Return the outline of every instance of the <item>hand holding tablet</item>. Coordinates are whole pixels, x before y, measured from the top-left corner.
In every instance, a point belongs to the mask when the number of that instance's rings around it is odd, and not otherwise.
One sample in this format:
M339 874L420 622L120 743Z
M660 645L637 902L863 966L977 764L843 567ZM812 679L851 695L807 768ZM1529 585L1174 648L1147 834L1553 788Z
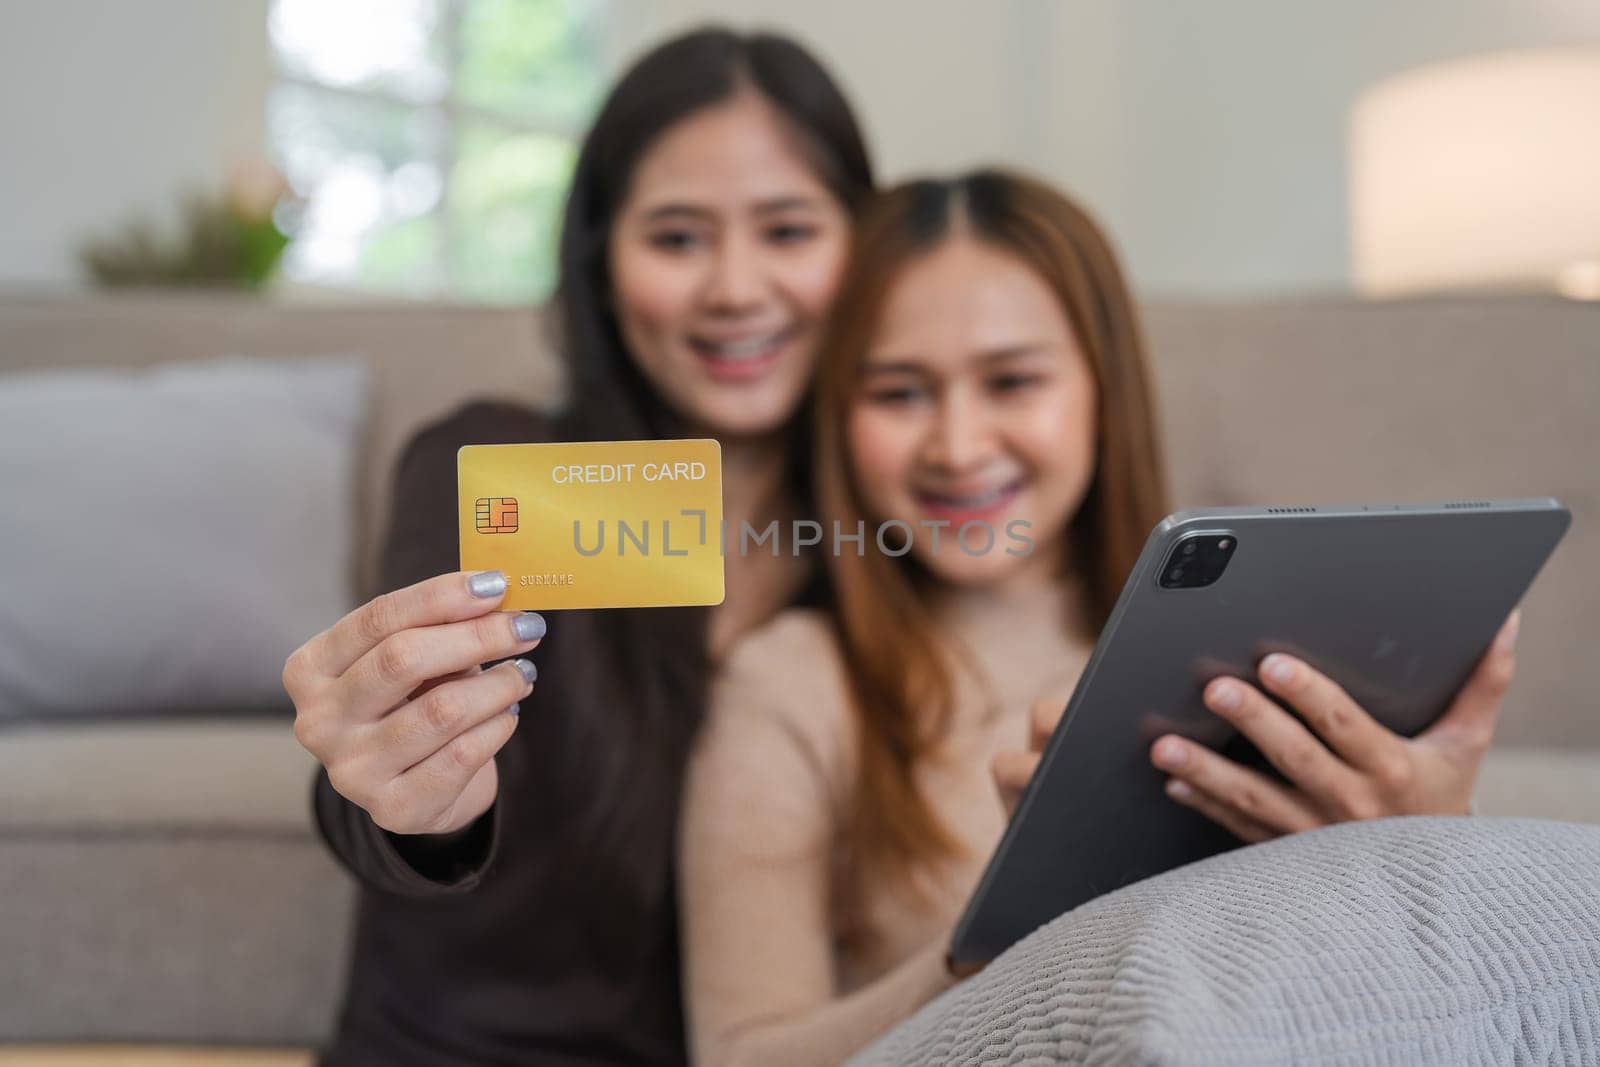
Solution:
M1515 643L1520 613L1513 611L1445 714L1415 738L1401 736L1376 721L1330 678L1306 664L1281 654L1270 655L1258 666L1256 686L1234 679L1216 679L1202 693L1207 707L1240 731L1266 758L1283 780L1239 764L1172 734L1158 739L1150 750L1153 764L1171 775L1166 784L1167 796L1206 815L1249 844L1335 822L1405 814L1469 813L1477 769L1492 739L1498 714L1515 669Z
M987 961L1043 922L1112 889L1234 846L1244 840L1384 811L1464 810L1470 799L1470 772L1488 739L1511 668L1512 612L1571 521L1560 502L1545 499L1418 506L1302 507L1181 512L1154 530L952 939L951 958L957 964ZM1194 810L1174 805L1152 763L1181 752L1176 798Z
M1492 737L1499 710L1515 669L1515 643L1521 611L1513 611L1447 713L1416 738L1404 738L1378 723L1331 679L1306 664L1278 655L1262 661L1256 672L1258 682L1220 678L1205 687L1202 698L1207 708L1239 729L1283 777L1278 780L1174 734L1161 735L1149 749L1152 764L1170 775L1165 787L1169 798L1197 810L1248 844L1336 822L1387 815L1468 812L1477 769ZM994 761L995 779L1008 813L1012 813L1041 761L1044 748L1065 710L1065 701L1044 701L1033 705L1028 750L1002 751ZM1268 672L1270 662L1290 659L1291 675L1281 681ZM1242 693L1239 703L1227 701L1224 695L1235 681Z

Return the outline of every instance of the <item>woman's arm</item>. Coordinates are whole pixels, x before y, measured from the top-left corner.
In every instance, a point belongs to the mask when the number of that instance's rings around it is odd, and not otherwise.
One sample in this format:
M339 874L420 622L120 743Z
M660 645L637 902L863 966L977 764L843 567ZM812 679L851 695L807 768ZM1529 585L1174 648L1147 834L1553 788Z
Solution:
M690 766L683 813L680 855L680 901L685 973L684 993L693 1059L708 1066L838 1064L954 983L944 967L944 944L932 945L871 985L839 997L830 906L840 775L837 732L847 723L843 709L818 696L815 671L837 669L783 640L787 620L749 640L736 652L715 688L710 717Z
M493 806L464 830L445 835L399 835L380 829L366 811L334 790L325 769L319 769L313 787L313 809L318 829L329 848L344 867L369 888L401 896L420 897L468 892L476 887L493 858L499 840Z
M483 404L471 406L419 433L407 446L396 467L387 533L379 563L379 592L394 592L457 568L456 485L456 452L463 443L527 440L544 436L536 418L518 408ZM381 828L366 809L336 791L324 767L318 771L313 788L313 808L319 830L336 858L364 884L379 891L414 897L465 892L475 887L497 852L498 822L492 805L467 825L447 834L399 834Z

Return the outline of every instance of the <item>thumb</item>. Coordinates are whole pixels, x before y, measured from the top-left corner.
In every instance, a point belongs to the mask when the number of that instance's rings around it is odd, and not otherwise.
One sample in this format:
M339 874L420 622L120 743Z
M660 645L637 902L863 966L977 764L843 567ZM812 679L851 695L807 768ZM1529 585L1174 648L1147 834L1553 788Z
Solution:
M1014 810L1040 762L1039 753L1008 750L997 754L991 762L991 772L1008 815Z
M1028 748L1030 752L1038 753L1043 751L1065 711L1066 700L1047 697L1035 700L1030 707Z

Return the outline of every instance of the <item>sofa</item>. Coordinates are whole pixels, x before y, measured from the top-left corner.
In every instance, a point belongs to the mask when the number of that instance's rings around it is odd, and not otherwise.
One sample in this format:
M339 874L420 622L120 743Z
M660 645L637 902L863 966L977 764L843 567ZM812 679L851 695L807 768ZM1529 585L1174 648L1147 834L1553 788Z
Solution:
M1558 495L1573 509L1573 528L1526 601L1519 672L1476 798L1481 812L1600 823L1600 659L1589 652L1600 631L1600 473L1592 460L1600 433L1600 306L1528 296L1365 303L1335 297L1252 303L1148 302L1144 311L1177 505ZM112 1046L307 1049L329 1032L339 1006L354 887L321 847L309 816L312 762L293 740L288 704L217 698L213 707L80 708L66 714L0 717L0 1062L137 1062L64 1056L111 1055ZM349 529L337 602L349 607L371 592L392 464L404 440L421 424L476 396L555 405L563 388L539 314L529 310L412 304L320 305L217 295L150 295L0 298L0 388L48 372L144 369L241 356L286 367L342 360L365 367L364 410L353 455L351 494L331 505ZM24 605L28 619L91 608L97 591L92 576L74 575L49 602ZM92 664L96 646L69 650ZM307 1062L300 1052L270 1062Z

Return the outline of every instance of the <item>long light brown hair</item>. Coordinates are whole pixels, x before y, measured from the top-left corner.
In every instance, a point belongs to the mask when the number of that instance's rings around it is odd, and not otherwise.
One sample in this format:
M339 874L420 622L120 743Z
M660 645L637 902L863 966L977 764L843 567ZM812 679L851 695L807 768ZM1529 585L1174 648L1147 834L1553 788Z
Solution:
M816 412L818 499L825 515L848 531L892 517L871 515L854 478L846 427L859 391L864 360L891 290L908 265L956 236L978 240L1020 259L1056 293L1088 361L1097 388L1098 432L1095 473L1065 537L1064 553L1087 602L1079 607L1096 630L1104 624L1150 529L1165 513L1165 489L1143 346L1131 298L1108 240L1083 208L1041 182L1011 173L986 169L950 181L916 180L898 186L879 196L858 224L851 258L821 351ZM932 579L911 557L872 552L835 554L828 560L838 642L845 659L859 727L859 772L847 842L860 870L888 876L909 887L917 865L955 852L955 842L915 784L914 769L943 739L952 709L955 681L934 624L929 596Z

